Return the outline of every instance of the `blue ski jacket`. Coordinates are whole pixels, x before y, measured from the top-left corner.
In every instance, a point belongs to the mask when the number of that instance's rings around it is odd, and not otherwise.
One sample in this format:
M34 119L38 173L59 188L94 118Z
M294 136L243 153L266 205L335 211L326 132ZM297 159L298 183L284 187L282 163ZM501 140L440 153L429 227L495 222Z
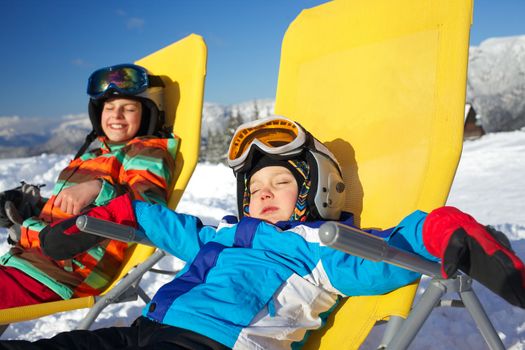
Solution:
M138 201L133 203L140 231L158 247L187 262L185 266L172 281L161 287L143 311L143 315L157 322L190 330L204 335L234 349L299 349L309 331L320 327L341 296L373 295L386 293L414 281L419 274L385 263L368 261L325 246L319 241L318 228L322 222L280 222L275 225L245 216L238 224L221 223L217 228L203 225L197 217L174 212L163 206ZM426 214L417 210L394 228L381 233L390 244L436 261L425 248L422 241L422 227ZM351 224L350 216L344 223Z

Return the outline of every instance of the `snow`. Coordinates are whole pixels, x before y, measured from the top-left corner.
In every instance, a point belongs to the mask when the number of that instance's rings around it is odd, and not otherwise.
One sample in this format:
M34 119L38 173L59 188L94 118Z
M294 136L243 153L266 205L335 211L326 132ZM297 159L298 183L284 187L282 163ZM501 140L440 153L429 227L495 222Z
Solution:
M462 156L450 194L448 203L470 213L481 222L492 225L506 233L511 240L513 247L520 257L525 260L525 186L525 130L486 135L478 140L465 142ZM231 170L223 165L199 164L179 205L179 211L200 216L206 224L216 224L222 216L235 213L235 183ZM470 349L487 348L470 315L463 309L441 307L433 311L410 348L415 349ZM36 157L0 160L0 190L15 187L21 179L31 183L45 183L44 195L48 195L52 188L52 184L60 169L66 165L71 156L45 155ZM525 350L525 311L510 305L480 285L475 282L474 289L503 341L506 348L514 350ZM87 310L79 310L54 315L36 320L11 325L1 339L36 339L52 336L58 332L73 329ZM129 325L140 313L144 303L137 301L108 307L95 323L94 328ZM150 296L171 277L147 274L141 284ZM384 328L380 326L374 329L362 349L376 349ZM180 268L181 262L172 257L165 257L158 266L164 269ZM0 253L8 249L5 229L0 229ZM423 279L422 286L426 285L429 279Z
M525 127L525 101L523 97L525 90L525 35L518 36L486 39L478 47L470 47L469 54L467 92L467 99L474 107L476 111L480 116L480 121L485 131L491 132L516 130Z

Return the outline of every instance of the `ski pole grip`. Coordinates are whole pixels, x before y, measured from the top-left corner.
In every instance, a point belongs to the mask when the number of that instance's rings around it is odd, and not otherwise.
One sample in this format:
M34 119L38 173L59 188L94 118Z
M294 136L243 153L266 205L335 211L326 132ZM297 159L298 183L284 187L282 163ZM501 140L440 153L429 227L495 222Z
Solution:
M319 228L319 235L321 242L331 247L362 258L377 262L383 261L403 268L433 277L441 277L440 264L427 260L418 255L389 245L386 241L381 238L356 228L335 222L326 222Z
M84 215L80 215L76 220L76 224L79 229L84 232L111 239L127 242L136 242L142 244L153 246L153 244L146 238L136 234L136 230L134 228L124 225Z

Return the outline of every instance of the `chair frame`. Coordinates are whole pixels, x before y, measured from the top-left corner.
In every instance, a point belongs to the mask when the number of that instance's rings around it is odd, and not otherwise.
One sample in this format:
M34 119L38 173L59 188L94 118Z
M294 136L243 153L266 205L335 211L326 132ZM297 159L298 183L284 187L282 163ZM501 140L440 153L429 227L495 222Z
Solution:
M134 269L113 288L107 293L99 297L95 297L95 305L90 309L81 322L77 325L76 329L82 329L86 330L90 328L98 316L104 309L104 308L110 304L137 300L139 296L146 304L151 300L145 292L139 285L143 275L147 272L166 255L164 251L157 249L149 258Z
M377 262L381 261L423 274L431 277L431 281L421 297L412 310L406 320L399 317L389 321L389 326L386 331L379 349L399 350L407 348L413 340L434 308L439 305L445 295L449 293L458 293L460 300L448 304L464 306L471 315L489 348L495 350L506 349L472 288L472 278L459 272L448 279L441 278L441 265L427 260L419 256L388 245L385 241L358 229L334 222L322 224L319 233L321 241L329 246L347 253Z

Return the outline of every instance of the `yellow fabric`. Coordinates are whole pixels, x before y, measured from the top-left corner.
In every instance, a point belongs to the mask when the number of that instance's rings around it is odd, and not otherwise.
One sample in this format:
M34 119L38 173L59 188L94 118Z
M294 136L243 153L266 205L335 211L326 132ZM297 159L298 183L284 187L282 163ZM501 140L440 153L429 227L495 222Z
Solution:
M200 141L201 118L206 70L207 49L204 40L198 35L192 34L136 62L145 67L154 74L161 76L166 87L165 94L165 101L167 125L173 125L173 132L181 138L179 152L176 157L176 165L175 174L180 174L172 182L172 190L169 202L169 208L175 208L180 199L197 163ZM68 311L80 308L91 307L94 303L94 297L87 297L74 299L0 310L0 325L23 321L41 317L63 311ZM136 245L126 251L127 257L118 275L110 286L102 294L106 293L128 273L130 269L144 261L156 250L150 246Z
M94 303L94 297L84 297L80 298L77 298L65 301L59 301L13 308L0 310L0 323L1 325L24 321L33 319L56 313L91 307Z
M408 286L396 290L383 296L377 297L370 297L364 296L347 298L338 307L328 320L326 325L322 330L312 333L308 339L307 346L303 349L342 349L346 350L357 349L362 344L377 321L382 320L387 320L389 316L396 316L405 317L409 313L413 298L419 284L416 282ZM342 325L342 328L332 328L335 324Z
M415 209L429 211L445 203L461 153L468 53L469 31L472 13L472 1L440 0L377 0L371 1L335 0L304 11L292 22L283 40L275 109L275 113L298 121L325 143L340 161L347 190L346 209L356 214L356 225L366 228L389 228ZM394 303L384 303L381 299L391 296L351 298L336 315L337 322L323 337L321 349L342 349L357 348L375 321L391 313L406 317L416 289L409 287L403 300L396 295ZM319 348L312 339L307 349ZM362 324L357 315L365 316ZM366 308L359 312L357 304ZM375 317L368 317L372 309Z
M193 34L175 43L137 61L136 63L145 67L153 73L162 77L166 85L165 104L168 112L166 118L168 125L174 121L173 129L175 134L181 138L180 151L177 156L175 174L180 174L176 181L169 203L169 208L175 208L184 191L197 163L199 154L201 121L207 58L207 48L203 39L198 35Z

